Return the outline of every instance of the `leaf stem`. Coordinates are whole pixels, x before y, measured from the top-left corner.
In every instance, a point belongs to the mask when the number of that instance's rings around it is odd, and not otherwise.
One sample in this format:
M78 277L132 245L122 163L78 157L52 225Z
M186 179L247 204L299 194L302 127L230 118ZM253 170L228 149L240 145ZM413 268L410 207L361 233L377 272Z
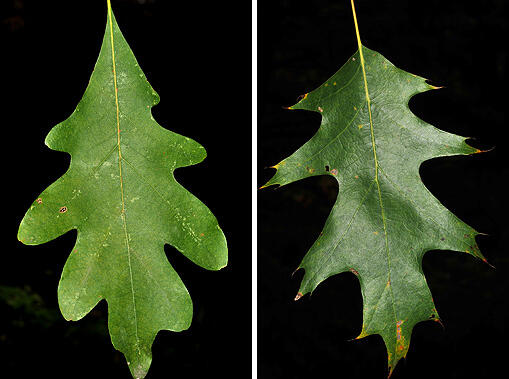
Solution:
M362 67L365 84L365 87L366 97L369 104L370 100L366 80L365 65L360 36L358 25L355 8L354 1L355 0L351 0L351 4L354 21L355 26L356 36L358 44L359 56L360 56L361 66Z
M351 0L351 4L354 21L355 26L356 34L359 50L361 51L361 47L362 47L359 30L358 25L355 8L354 1L355 0ZM361 53L361 60L362 58L362 51ZM108 0L109 3L110 0Z

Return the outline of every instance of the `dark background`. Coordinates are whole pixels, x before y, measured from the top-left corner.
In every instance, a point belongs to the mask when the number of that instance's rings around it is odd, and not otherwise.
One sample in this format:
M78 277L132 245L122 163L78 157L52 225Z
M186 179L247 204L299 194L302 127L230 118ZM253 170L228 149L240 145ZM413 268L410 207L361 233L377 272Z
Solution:
M153 362L147 378L224 376L249 377L251 370L251 177L249 168L251 164L251 46L251 17L249 3L242 7L232 2L207 3L142 0L111 0L117 21L147 77L162 100L153 110L154 118L164 127L194 139L206 148L209 156L200 164L175 171L177 179L212 210L226 235L229 248L229 266L218 272L210 272L193 264L171 247L166 248L168 258L187 286L194 302L194 316L191 328L181 333L160 331L153 346ZM44 138L53 126L67 118L81 99L98 56L106 24L106 0L80 1L1 0L0 5L2 137L2 178L3 220L0 268L0 352L1 378L30 378L47 376L54 378L129 378L130 374L123 355L112 347L107 329L107 307L104 301L79 322L66 322L60 314L57 302L57 287L63 266L75 242L76 232L71 232L42 246L23 246L16 238L18 224L35 197L67 170L69 155L50 150L44 144Z
M407 359L399 363L391 378L481 378L498 377L506 370L509 311L509 269L507 229L508 126L507 121L507 26L509 21L506 1L377 1L357 0L356 5L361 37L364 45L379 52L401 69L432 79L431 84L447 88L415 96L410 103L411 109L422 119L443 130L476 138L470 143L481 149L496 147L493 151L473 156L436 159L424 163L420 171L424 183L445 206L474 228L490 235L478 237L480 249L496 270L466 254L450 252L430 252L424 257L423 267L445 329L432 322L421 323L415 327ZM359 283L353 274L336 275L323 282L312 295L294 302L303 273L291 275L319 234L337 195L337 186L332 178L323 176L300 181L278 189L269 188L258 191L258 310L259 325L258 354L260 378L384 378L387 374L387 353L381 337L374 336L351 342L360 332L362 324L362 300ZM336 72L357 49L353 20L349 1L260 0L258 15L259 71L258 184L263 185L275 172L268 168L287 157L310 138L320 126L320 116L316 113L281 109L297 103L297 97L316 88Z

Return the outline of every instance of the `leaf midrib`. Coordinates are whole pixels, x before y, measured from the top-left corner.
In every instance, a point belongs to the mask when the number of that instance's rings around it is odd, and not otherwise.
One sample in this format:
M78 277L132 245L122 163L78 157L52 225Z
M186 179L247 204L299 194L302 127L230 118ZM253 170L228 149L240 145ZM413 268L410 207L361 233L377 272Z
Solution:
M136 342L136 346L139 354L141 354L139 345L138 326L136 306L131 260L131 256L128 233L127 230L127 224L125 208L125 201L123 181L122 170L122 156L120 134L120 116L118 96L118 92L116 68L115 53L112 18L111 2L108 0L107 4L108 6L108 14L110 30L110 38L112 53L112 58L114 90L115 95L116 117L117 135L118 157L119 177L121 197L122 206L121 213L126 244L131 289L132 297L134 318Z
M390 288L393 312L395 323L397 323L397 317L395 303L391 280L391 260L390 251L388 243L388 237L386 220L378 174L378 170L379 166L376 151L376 142L374 132L373 121L371 109L371 99L370 99L366 73L363 52L363 47L361 42L359 30L353 0L351 2L358 46L360 59L360 63L362 70L366 98L369 116L370 126L371 140L375 166L375 177L374 179L377 185L378 194L384 230L385 243L387 259L388 280L387 284Z

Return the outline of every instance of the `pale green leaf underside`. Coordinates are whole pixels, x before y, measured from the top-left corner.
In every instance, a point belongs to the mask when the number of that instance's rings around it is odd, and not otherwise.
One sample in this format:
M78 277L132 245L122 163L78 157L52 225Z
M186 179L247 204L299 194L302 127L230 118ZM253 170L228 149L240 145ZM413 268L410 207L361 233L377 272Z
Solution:
M442 131L417 118L409 109L408 102L413 95L432 89L422 78L400 70L378 53L363 47L366 74L365 81L358 50L338 72L317 89L309 93L297 104L289 108L319 112L322 116L321 126L316 134L293 154L276 165L277 172L266 185L283 185L308 177L320 175L331 175L337 180L339 187L338 197L321 234L299 265L305 271L298 297L315 290L316 286L331 275L351 271L359 278L363 299L363 328L359 337L375 334L382 335L387 348L390 374L400 358L407 354L413 326L420 321L439 318L421 267L422 258L425 252L436 249L462 251L483 259L475 241L476 231L461 221L445 208L424 186L419 176L419 167L423 161L436 157L474 153L479 151L465 143L465 138ZM366 83L369 90L369 103L366 93Z
M78 230L77 242L64 267L58 290L59 306L67 320L77 320L83 317L102 299L107 300L109 313L108 323L113 346L125 354L133 377L145 377L151 362L151 346L158 330L180 331L189 328L192 317L192 301L185 286L166 258L163 245L170 244L199 266L216 271L227 264L226 240L215 218L208 208L176 182L173 175L174 169L201 162L206 156L204 148L192 140L162 128L152 117L150 108L159 102L159 97L148 83L109 9L106 30L100 54L85 94L74 112L68 119L54 127L46 138L46 144L52 149L71 154L70 168L63 176L45 190L31 206L21 223L18 235L19 240L28 245L42 244L74 229Z

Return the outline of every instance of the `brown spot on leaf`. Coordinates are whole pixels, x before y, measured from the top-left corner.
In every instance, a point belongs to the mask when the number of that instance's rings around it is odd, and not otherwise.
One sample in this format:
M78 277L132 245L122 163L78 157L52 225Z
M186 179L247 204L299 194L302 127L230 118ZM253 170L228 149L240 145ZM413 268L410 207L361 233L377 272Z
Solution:
M331 172L332 175L336 176L338 174L338 170L336 169L332 169Z
M41 203L43 202L41 198L39 198L35 201L39 204L43 204Z
M318 105L318 110L322 113L323 113L323 109L319 106Z
M301 292L298 292L298 293L294 299L294 301L296 301L300 299L303 295Z
M358 271L353 268L350 268L350 270L354 275L358 276L359 275Z
M204 237L204 233L200 233L200 237Z
M66 213L68 209L66 206L62 206L59 210L60 213Z

